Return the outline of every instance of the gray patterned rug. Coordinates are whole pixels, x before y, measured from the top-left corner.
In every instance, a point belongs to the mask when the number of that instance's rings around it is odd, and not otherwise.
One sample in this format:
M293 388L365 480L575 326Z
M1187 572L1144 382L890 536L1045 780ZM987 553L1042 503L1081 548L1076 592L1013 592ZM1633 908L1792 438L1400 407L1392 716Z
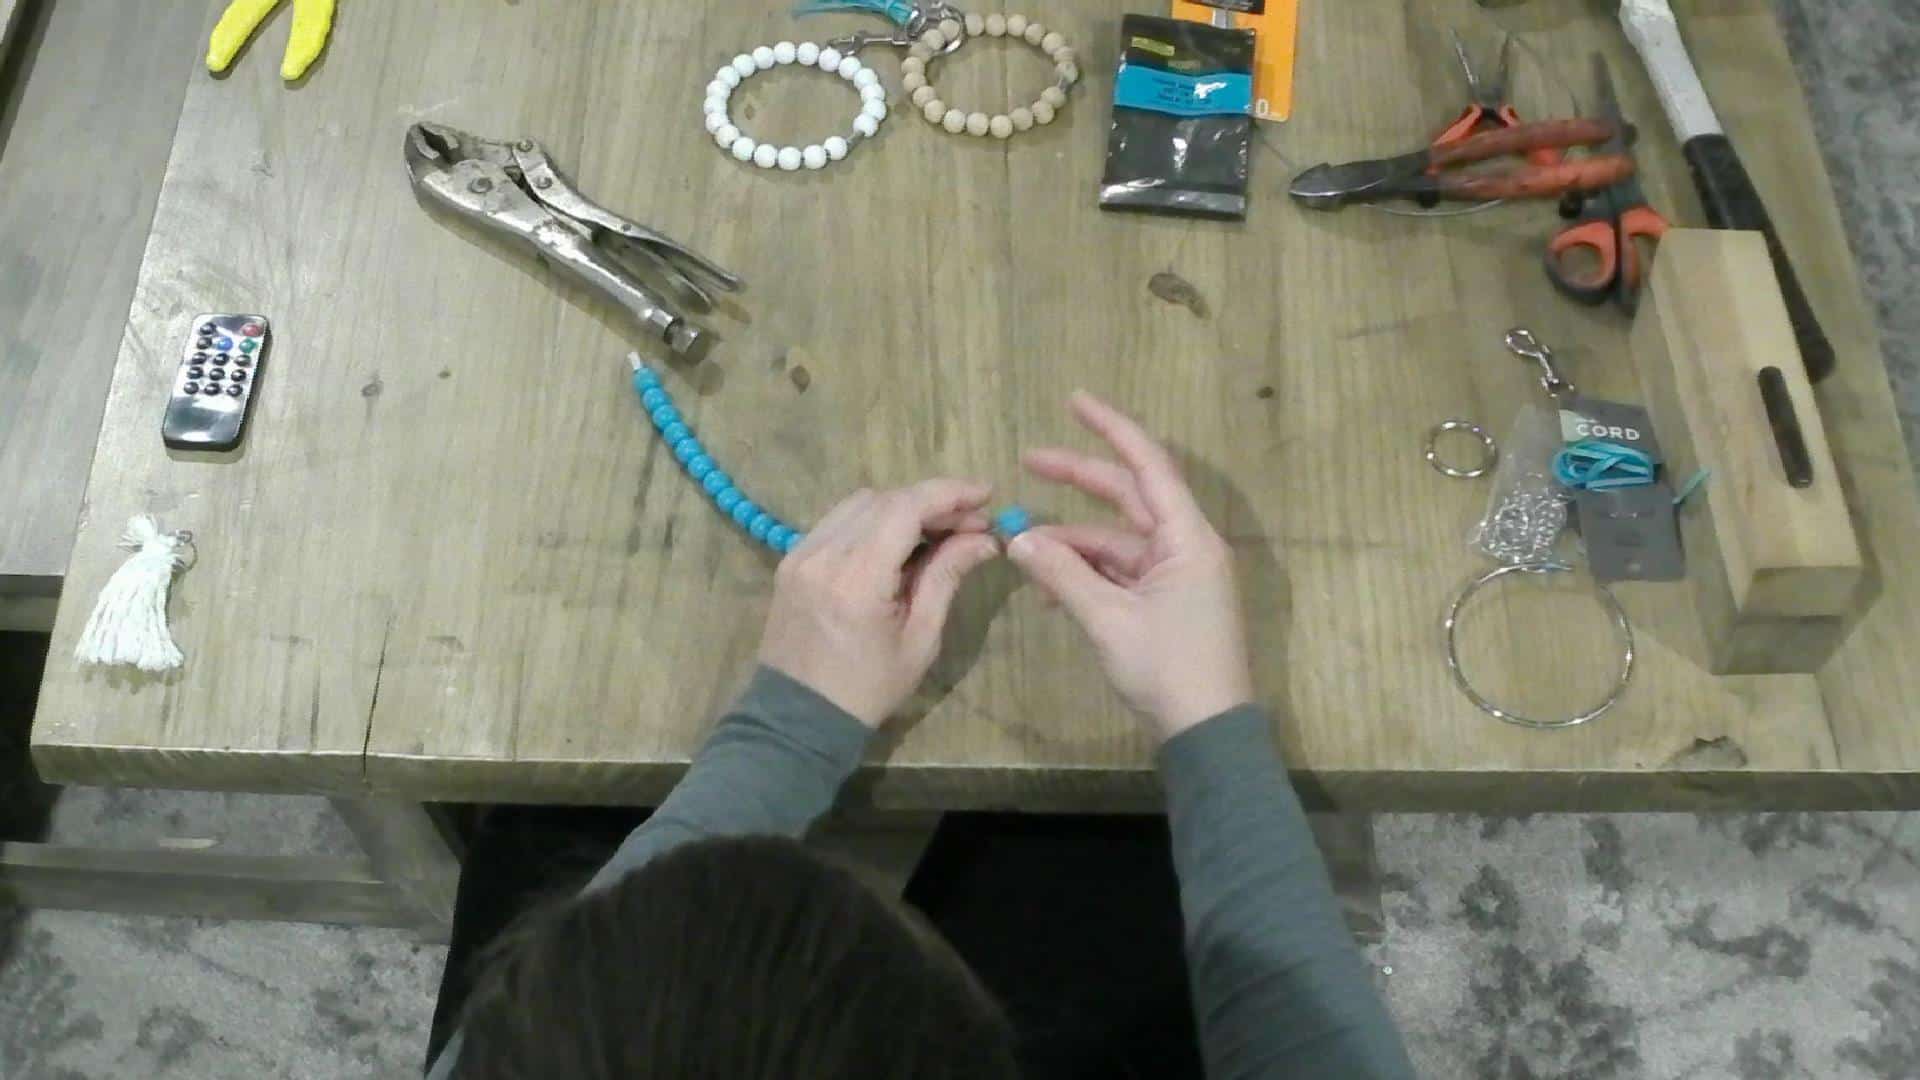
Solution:
M1424 1076L1483 1078L1733 1077L1753 1079L1920 1076L1920 818L1912 814L1658 815L1495 817L1385 816L1376 820L1388 935L1380 956L1388 996Z
M1542 816L1520 819L1403 815L1376 821L1388 935L1378 953L1384 986L1424 1075L1439 1078L1920 1078L1920 821L1912 814ZM417 1075L444 950L416 946L398 932L40 912L0 916L0 1079L97 1077L318 1078ZM1920 426L1920 106L1920 0L1777 0L1816 116L1866 286L1875 303L1911 446ZM322 800L70 789L53 809L53 837L78 843L148 845L164 838L217 840L224 851L347 852L351 841ZM0 835L6 835L8 794L0 789Z

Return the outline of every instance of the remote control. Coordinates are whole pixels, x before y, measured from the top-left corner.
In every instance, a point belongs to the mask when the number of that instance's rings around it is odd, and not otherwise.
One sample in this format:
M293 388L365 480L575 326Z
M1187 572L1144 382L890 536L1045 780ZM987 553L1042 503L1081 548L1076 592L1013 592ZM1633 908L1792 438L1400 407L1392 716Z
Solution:
M267 319L257 314L211 314L198 315L188 337L163 423L163 440L169 448L199 450L230 450L240 443L252 396L271 341Z

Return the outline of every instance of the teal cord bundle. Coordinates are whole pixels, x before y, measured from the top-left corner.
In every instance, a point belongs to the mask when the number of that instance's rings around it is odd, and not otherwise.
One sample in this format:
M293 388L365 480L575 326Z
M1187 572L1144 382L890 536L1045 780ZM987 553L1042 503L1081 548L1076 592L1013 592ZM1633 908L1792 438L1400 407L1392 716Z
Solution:
M881 14L900 27L907 26L915 14L915 5L904 0L803 0L793 8L793 15L800 16L833 12L857 12Z
M1571 490L1602 491L1650 485L1654 482L1658 462L1642 451L1613 441L1588 439L1566 446L1553 459L1554 476L1561 485Z

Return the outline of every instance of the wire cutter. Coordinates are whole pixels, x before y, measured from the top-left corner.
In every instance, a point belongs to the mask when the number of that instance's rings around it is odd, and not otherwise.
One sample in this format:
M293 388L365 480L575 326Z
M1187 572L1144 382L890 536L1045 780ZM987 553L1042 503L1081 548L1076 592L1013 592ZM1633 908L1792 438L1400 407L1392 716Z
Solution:
M695 311L710 311L714 300L709 288L737 292L742 280L687 247L647 227L628 220L587 199L556 171L545 151L531 138L508 142L485 139L438 123L420 122L407 129L404 155L413 188L425 199L532 246L545 261L611 297L676 354L696 358L704 349L706 332L688 322L674 303L638 280L617 256L631 256L669 284Z
M1314 166L1296 176L1289 193L1309 208L1335 210L1351 202L1397 197L1472 200L1558 197L1570 192L1586 192L1607 188L1633 175L1633 158L1618 153L1489 172L1446 171L1448 167L1539 150L1599 145L1617 137L1620 128L1613 122L1588 117L1535 122L1479 133L1454 142L1429 146L1399 157Z
M1506 85L1509 76L1512 40L1511 34L1502 38L1497 73L1491 82L1481 82L1458 31L1450 31L1453 47L1466 79L1470 100L1463 112L1432 141L1435 147L1453 144L1484 130L1520 127L1522 123L1517 111L1506 99ZM1557 164L1563 155L1556 148L1540 147L1527 152L1527 158L1533 165L1547 166Z
M1647 261L1639 247L1641 240L1655 246L1671 225L1663 216L1651 208L1636 177L1629 175L1588 200L1575 222L1557 233L1548 243L1545 254L1546 275L1561 292L1579 302L1597 306L1611 296L1629 313L1634 312ZM1593 57L1602 115L1614 123L1619 133L1604 146L1605 153L1630 157L1626 128L1609 68L1603 56ZM1576 252L1591 252L1593 269L1581 270Z

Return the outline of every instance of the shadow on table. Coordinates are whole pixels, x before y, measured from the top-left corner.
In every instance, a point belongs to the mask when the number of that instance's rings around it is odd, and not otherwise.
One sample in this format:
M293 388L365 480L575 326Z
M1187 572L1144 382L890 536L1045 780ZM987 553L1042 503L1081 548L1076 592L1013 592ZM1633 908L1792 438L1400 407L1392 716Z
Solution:
M40 782L32 767L29 754L30 731L40 678L46 661L49 639L45 634L0 632L0 841L43 841L47 834L51 812L59 788ZM0 966L4 966L13 955L17 932L25 910L7 903L4 870L0 870Z

